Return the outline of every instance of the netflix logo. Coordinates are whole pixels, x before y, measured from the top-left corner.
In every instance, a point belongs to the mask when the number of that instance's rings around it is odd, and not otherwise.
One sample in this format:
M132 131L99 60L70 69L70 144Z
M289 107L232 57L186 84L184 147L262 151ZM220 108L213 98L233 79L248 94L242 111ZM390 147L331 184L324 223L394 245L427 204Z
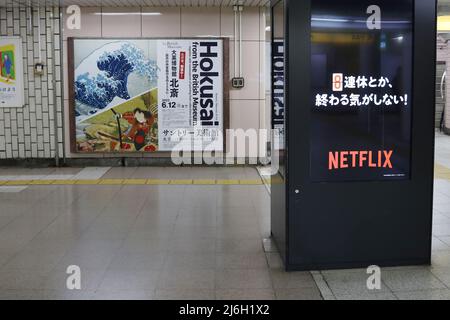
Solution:
M328 170L338 170L352 168L386 168L391 169L393 168L391 159L394 152L393 150L380 150L378 151L343 151L329 152L328 166Z

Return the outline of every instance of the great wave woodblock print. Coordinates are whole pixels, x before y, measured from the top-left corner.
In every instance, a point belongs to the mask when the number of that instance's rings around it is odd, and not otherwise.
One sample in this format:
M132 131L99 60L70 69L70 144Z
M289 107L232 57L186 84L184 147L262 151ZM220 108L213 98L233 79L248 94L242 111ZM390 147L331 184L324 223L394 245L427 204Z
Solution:
M75 107L74 112L76 127L76 151L83 152L145 151L156 151L158 145L157 136L157 77L156 50L151 50L146 41L126 41L114 40L84 41L80 40L74 51L74 89Z

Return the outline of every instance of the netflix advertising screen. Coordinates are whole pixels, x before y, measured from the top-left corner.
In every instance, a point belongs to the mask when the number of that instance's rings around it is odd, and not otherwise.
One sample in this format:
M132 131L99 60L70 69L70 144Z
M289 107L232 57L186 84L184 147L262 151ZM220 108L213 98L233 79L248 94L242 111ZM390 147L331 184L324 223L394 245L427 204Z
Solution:
M311 99L311 165L310 172L312 181L318 182L401 180L410 178L412 100L413 4L413 0L366 0L352 1L316 0L312 2L311 64L312 68Z

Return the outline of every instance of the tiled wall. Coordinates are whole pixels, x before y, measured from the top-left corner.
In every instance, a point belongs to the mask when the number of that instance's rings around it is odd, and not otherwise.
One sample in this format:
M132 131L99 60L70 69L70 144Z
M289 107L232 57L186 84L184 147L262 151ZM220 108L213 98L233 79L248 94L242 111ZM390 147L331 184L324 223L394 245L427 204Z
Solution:
M29 27L29 13L25 7L1 7L0 12L0 36L21 36L23 44L23 61L25 97L25 106L21 108L0 108L0 159L39 158L55 158L55 151L58 146L60 155L63 151L62 109L60 65L59 8L42 7L39 21L36 6L32 11L32 28ZM41 36L42 59L45 66L45 73L41 76L35 76L33 70L34 63L38 62L39 52L38 40ZM57 122L58 144L55 138L55 107L57 112ZM53 76L56 76L56 90L57 100L54 99ZM55 56L56 74L53 75L52 61ZM41 35L38 34L38 22L41 22ZM55 25L55 31L52 35L51 28L52 21ZM55 51L52 50L52 42L54 42Z
M82 8L81 30L64 30L64 56L67 60L67 37L181 37L218 36L230 38L230 76L233 76L234 66L234 14L232 8L207 7L165 8L93 8ZM241 90L231 90L230 95L231 100L230 109L230 128L254 129L266 128L267 124L265 75L266 63L266 8L245 8L243 14L243 71L247 86ZM65 112L68 113L68 92L67 81L65 83ZM101 15L105 13L116 12L126 12L135 13L132 15ZM135 12L156 12L161 14L136 16ZM66 152L68 157L81 157L76 154L70 154L70 146L66 144ZM66 117L66 128L70 127L68 117ZM66 141L69 141L69 133L66 129ZM67 67L64 74L67 80Z
M55 147L58 146L61 157L64 151L67 157L81 157L81 154L70 154L69 133L67 67L63 67L64 75L64 110L61 106L62 97L61 92L62 84L60 74L59 9L49 7L41 9L41 27L42 57L46 66L44 76L34 76L33 66L38 60L38 18L36 6L32 11L32 29L28 27L29 20L28 11L25 7L0 8L0 35L5 36L21 36L23 40L24 60L25 107L21 108L0 108L0 159L35 158L55 158ZM63 49L64 65L67 66L67 37L73 36L84 37L179 37L218 36L230 38L230 77L234 74L234 45L233 41L234 27L233 12L231 8L146 8L82 8L81 30L63 30ZM269 115L267 111L265 82L266 76L266 13L264 8L245 8L243 15L243 71L246 83L244 90L231 90L230 117L230 127L234 129L267 128ZM101 15L101 12L158 12L162 15L145 15L139 16L131 15L115 16ZM52 42L55 48L56 80L56 102L53 97ZM55 107L57 114L57 130L58 143L55 142ZM54 35L51 34L51 21L55 24ZM83 155L89 157L93 155Z

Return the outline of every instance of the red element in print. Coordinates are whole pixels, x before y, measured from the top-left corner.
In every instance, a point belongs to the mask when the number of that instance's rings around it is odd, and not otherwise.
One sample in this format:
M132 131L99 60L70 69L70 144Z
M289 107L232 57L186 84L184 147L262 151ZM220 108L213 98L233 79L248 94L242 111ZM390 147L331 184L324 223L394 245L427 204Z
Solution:
M151 145L147 146L144 148L144 151L149 152L155 152L156 150L155 146Z
M186 56L186 52L182 52L184 51L180 52L180 57L179 74L179 78L180 80L184 80L185 78L185 74Z
M144 136L140 135L135 137L135 142L139 144L141 144L145 142L145 140Z
M332 83L333 87L333 91L335 92L339 92L343 91L343 79L344 77L342 73L334 73L333 76Z

